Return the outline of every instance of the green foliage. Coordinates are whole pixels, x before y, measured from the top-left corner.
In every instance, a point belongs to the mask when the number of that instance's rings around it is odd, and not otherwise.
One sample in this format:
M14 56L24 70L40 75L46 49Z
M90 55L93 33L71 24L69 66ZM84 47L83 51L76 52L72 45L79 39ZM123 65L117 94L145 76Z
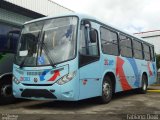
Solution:
M156 61L157 63L156 64L158 70L160 67L160 54L156 54Z

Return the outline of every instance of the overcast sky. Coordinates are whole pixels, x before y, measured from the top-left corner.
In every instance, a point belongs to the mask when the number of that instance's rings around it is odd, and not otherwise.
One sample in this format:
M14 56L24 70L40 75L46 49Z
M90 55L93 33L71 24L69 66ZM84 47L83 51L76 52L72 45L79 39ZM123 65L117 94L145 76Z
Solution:
M52 0L59 4L72 10L77 12L84 13L91 15L108 23L126 31L133 33L145 31L156 30L160 30L160 0Z

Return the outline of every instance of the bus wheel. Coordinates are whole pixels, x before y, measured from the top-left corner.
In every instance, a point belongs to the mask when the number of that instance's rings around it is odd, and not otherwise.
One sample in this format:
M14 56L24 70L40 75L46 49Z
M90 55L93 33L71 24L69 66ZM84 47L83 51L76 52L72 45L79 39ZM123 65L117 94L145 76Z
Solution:
M102 96L100 98L101 103L109 103L112 97L112 95L113 89L111 80L109 76L106 76L104 80L103 79L102 90Z
M142 85L140 89L140 93L145 94L146 94L148 85L147 82L147 76L146 75L142 75Z
M6 80L2 79L4 80L1 80L0 85L0 104L8 104L13 102L14 101L14 97L12 93L12 83L10 81Z

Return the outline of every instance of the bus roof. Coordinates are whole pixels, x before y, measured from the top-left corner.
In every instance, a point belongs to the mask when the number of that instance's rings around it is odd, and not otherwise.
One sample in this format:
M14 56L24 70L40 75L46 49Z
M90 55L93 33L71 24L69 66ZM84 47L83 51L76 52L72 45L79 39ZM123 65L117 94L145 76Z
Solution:
M50 19L55 18L61 17L72 16L76 16L80 18L78 19L87 19L92 20L98 23L108 27L115 30L119 32L123 32L122 33L134 38L135 39L139 41L140 39L141 41L142 42L148 44L152 46L154 45L145 41L141 38L132 34L129 33L123 30L108 23L104 22L100 20L95 17L92 17L88 15L79 13L70 13L72 14L68 14L56 16L49 16L36 19L26 22L24 23L27 24L34 22L38 22L38 21Z

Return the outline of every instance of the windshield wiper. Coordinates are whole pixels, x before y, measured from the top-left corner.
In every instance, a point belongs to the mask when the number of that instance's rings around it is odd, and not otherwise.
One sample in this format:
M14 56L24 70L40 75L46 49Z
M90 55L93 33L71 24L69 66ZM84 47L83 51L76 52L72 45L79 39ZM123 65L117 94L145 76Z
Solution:
M42 49L43 49L52 67L55 67L54 61L53 61L51 56L49 55L49 51L46 46L44 42L44 38L45 32L44 32L42 37L42 41L40 45L41 45L40 48L40 57L42 54Z
M49 52L45 45L45 42L43 45L43 49L50 63L52 67L55 67L55 65L53 61L51 55L50 57Z

